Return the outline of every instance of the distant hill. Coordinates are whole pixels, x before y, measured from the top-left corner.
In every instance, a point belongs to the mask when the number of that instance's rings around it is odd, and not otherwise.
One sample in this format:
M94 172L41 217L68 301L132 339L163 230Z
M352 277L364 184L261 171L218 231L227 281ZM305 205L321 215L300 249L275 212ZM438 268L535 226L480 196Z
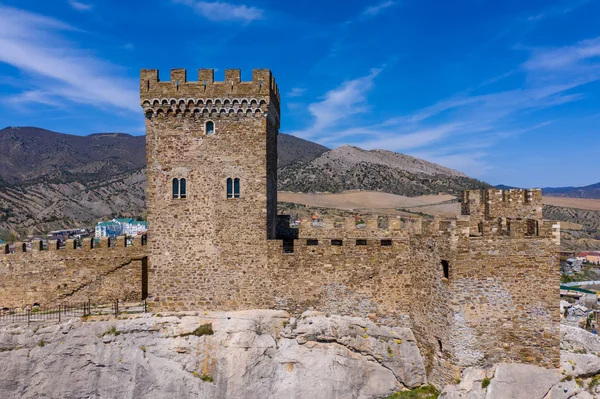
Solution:
M547 196L564 197L577 198L600 199L600 182L598 183L581 187L575 187L571 186L565 187L548 187L542 188L543 194ZM509 186L501 184L494 187L501 189L513 189L518 187Z
M322 145L286 134L280 133L278 136L278 167L281 168L294 162L309 162L326 152L330 150L330 149Z
M84 136L68 135L34 127L10 127L0 130L0 234L15 231L21 234L47 231L64 227L91 226L99 219L117 216L139 216L145 213L145 137L118 133L101 133ZM376 191L409 196L444 193L457 194L464 189L488 186L484 183L472 179L457 171L416 158L383 150L366 151L356 147L346 146L331 150L321 145L289 135L279 133L278 141L279 189L299 192L359 190Z
M15 231L21 234L46 231L63 227L89 225L102 218L120 215L137 216L145 211L145 137L118 133L102 133L85 136L68 135L33 127L8 127L0 131L0 234Z
M8 127L0 131L0 172L3 183L12 184L32 182L43 177L46 181L60 182L83 181L102 179L128 171L139 170L145 166L145 137L118 133L106 133L83 136L68 135L33 127Z
M566 197L577 198L581 198L600 199L600 182L598 183L581 187L551 187L543 188L544 195L551 196Z
M377 191L408 196L443 193L458 194L465 189L491 187L486 183L470 178L458 171L406 155L384 150L365 150L351 146L343 146L327 152L309 162L296 162L280 168L278 179L278 190L305 192L317 192L321 191L338 192L349 190L362 190Z

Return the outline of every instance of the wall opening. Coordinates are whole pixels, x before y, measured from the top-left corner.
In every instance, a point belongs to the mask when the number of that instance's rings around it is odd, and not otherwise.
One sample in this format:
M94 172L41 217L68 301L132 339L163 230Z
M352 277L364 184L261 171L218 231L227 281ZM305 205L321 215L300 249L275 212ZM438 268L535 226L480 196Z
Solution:
M240 198L240 180L239 178L235 178L233 188L234 198Z
M331 245L334 246L343 246L343 241L339 239L332 239L331 241Z
M441 263L442 264L443 276L444 278L449 279L449 262L446 260L442 260Z
M229 178L227 180L227 198L229 199L233 198L233 179Z
M205 125L205 134L209 135L213 135L215 132L215 125L213 121L207 121Z
M359 246L366 246L367 244L367 240L365 239L357 239L356 241L356 245Z
M187 179L184 178L180 179L179 190L179 198L183 198L182 199L186 198L186 190L187 192L186 185L186 180Z
M179 198L179 180L176 178L175 177L172 181L172 198L175 199Z
M316 239L307 239L306 244L308 246L317 246L318 244L318 240Z
M390 239L383 239L385 240L381 240L381 246L392 246L392 240Z
M142 267L141 274L142 272L141 278L142 286L141 288L142 300L145 300L148 296L148 259L147 257L143 257L141 261L142 261Z
M293 254L294 252L294 240L288 239L284 239L283 242L283 253L286 254Z

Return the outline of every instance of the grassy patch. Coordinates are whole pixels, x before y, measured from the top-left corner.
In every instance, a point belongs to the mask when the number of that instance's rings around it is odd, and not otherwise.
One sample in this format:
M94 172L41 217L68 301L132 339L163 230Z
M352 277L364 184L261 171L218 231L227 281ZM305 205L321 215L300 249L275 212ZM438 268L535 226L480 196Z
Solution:
M595 388L600 385L600 376L596 375L590 381L587 388L590 393L593 393L594 389Z
M430 386L423 386L421 387L415 388L409 391L404 391L393 394L386 397L383 399L437 399L439 395L439 391L437 391L434 387Z
M46 345L46 344L44 340L40 340L38 344L38 346L43 347Z
M194 371L190 373L195 377L201 379L202 381L209 382L214 382L214 380L212 376L205 374L203 374L201 375Z
M103 337L107 335L112 335L117 336L121 334L121 332L117 330L115 326L112 326L112 327L105 331L101 336Z
M201 325L193 331L192 332L184 333L179 336L183 337L193 335L199 337L205 335L213 335L214 333L211 322L206 324Z
M483 379L481 383L481 387L484 389L488 387L490 385L491 381L490 379L486 377L486 378Z

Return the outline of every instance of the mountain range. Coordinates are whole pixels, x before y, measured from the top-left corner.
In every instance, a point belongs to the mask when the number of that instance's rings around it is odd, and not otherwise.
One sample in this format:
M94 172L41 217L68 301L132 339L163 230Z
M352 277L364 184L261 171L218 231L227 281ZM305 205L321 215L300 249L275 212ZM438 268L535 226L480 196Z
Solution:
M600 182L593 184L589 185L580 187L566 186L568 187L546 187L542 188L543 192L545 196L577 198L600 199ZM503 189L509 189L518 188L512 186L502 185L497 185L496 188Z
M92 226L99 220L120 216L145 216L145 137L118 133L100 133L83 136L68 135L34 127L8 127L0 131L0 237L11 232L23 235L76 226ZM306 192L339 192L347 190L371 190L409 196L444 193L458 195L463 189L490 187L486 183L473 179L458 171L406 155L382 150L364 150L350 145L333 149L280 132L278 140L278 189L283 191Z

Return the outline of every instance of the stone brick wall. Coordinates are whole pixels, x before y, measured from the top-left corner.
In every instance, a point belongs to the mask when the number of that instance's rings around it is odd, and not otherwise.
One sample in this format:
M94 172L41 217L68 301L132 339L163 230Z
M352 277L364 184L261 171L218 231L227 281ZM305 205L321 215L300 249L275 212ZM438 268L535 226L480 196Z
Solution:
M170 82L158 82L158 72L145 70L141 76L141 104L145 109L147 134L147 194L149 233L150 291L154 293L155 306L171 309L195 309L209 306L213 307L234 308L253 302L243 299L254 294L247 280L267 267L267 238L274 238L276 233L276 199L277 134L279 126L279 96L277 86L269 70L254 70L251 82L241 82L239 70L225 70L225 81L215 82L212 70L199 70L199 82L186 82L185 70L172 70ZM172 199L172 182L174 178L187 180L187 195L185 199ZM240 179L240 198L227 198L227 178ZM214 135L204 130L208 121L213 121L215 128Z
M519 189L502 190L498 189L488 189L484 190L468 190L463 192L461 209L463 215L471 215L471 222L476 223L485 220L501 218L521 218L542 219L542 210L543 206L541 189L531 189L527 190Z
M372 318L383 324L411 326L426 359L430 380L439 385L453 381L462 367L500 361L522 361L549 366L557 364L558 348L559 226L541 219L541 190L470 190L463 195L462 216L453 219L387 218L329 218L303 221L297 231L285 231L285 240L277 240L276 194L276 157L280 99L275 82L269 70L254 70L251 82L241 82L239 70L225 70L225 81L215 82L212 70L199 70L197 82L187 82L185 70L171 70L170 82L159 82L157 70L142 70L140 83L141 103L146 116L147 138L147 195L149 227L150 291L153 309L187 310L202 309L228 310L258 308L284 309L298 316L307 309ZM171 198L172 179L187 179L187 198ZM241 179L240 199L227 199L226 178ZM207 134L205 127L207 120L215 123L215 134Z
M47 250L40 250L39 241L24 252L22 243L14 244L14 253L0 253L0 307L22 307L36 303L45 306L50 306L68 302L78 302L90 300L96 303L107 303L116 299L127 300L142 300L142 279L146 254L146 247L142 245L140 236L135 238L132 246L125 246L125 238L121 237L116 241L117 247L108 247L108 239L102 239L100 244L93 248L90 239L84 239L81 248L75 248L73 241L69 240L63 249L58 249L57 241L50 241Z

